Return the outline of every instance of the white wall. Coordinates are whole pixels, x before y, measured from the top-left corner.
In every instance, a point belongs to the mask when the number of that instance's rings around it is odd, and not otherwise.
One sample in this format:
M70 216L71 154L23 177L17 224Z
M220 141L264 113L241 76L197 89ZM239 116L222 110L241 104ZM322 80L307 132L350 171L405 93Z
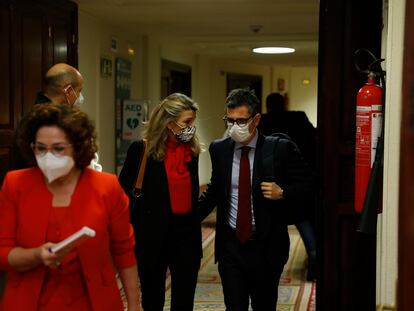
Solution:
M85 80L83 92L85 99L85 103L82 109L95 121L98 134L98 142L99 148L98 153L104 170L110 172L115 172L115 57L122 57L131 60L132 68L131 99L139 99L143 98L143 68L142 70L143 59L142 54L144 42L143 38L132 34L128 34L110 25L104 24L99 20L80 10L79 13L79 45L78 49L79 59L79 69ZM113 69L111 77L102 77L100 73L100 62L101 56L112 60ZM118 50L116 53L110 50L110 45L111 37L116 37L118 41ZM136 54L132 57L127 54L127 48L128 44L132 45L136 49Z
M291 69L290 88L289 110L295 110L304 111L308 117L309 121L316 127L317 123L317 89L318 85L317 66L311 67L294 67ZM306 85L302 83L305 79L310 81L310 84Z
M314 66L273 66L271 69L271 92L279 92L283 94L287 94L289 103L288 110L295 110L304 111L308 117L309 120L316 128L317 124L317 101L318 75L317 77L318 69L316 65ZM279 90L277 84L279 79L283 79L285 82L285 90ZM305 79L309 79L310 83L309 85L305 85L301 82Z
M79 27L82 31L79 31L79 44L78 48L79 62L79 68L85 79L82 92L85 98L85 102L81 108L96 122L97 131L99 132L100 128L100 118L98 117L100 112L98 103L100 96L99 92L100 88L99 73L100 45L99 37L95 35L100 32L100 26L97 20L84 14L80 10L79 15Z
M400 135L402 76L403 47L405 12L405 1L401 0L390 1L387 13L387 1L384 2L385 6L383 42L383 56L386 60L386 65L385 69L387 73L386 81L387 87L385 116L385 136L383 198L383 213L379 216L378 221L377 254L377 305L396 305L396 289L398 273L398 211L400 152Z

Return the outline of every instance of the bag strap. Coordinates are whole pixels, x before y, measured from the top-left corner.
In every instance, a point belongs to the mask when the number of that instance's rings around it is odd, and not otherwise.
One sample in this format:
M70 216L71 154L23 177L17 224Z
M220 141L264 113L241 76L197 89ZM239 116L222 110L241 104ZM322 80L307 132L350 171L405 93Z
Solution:
M265 137L265 141L264 142L262 151L263 167L264 178L270 180L275 177L275 154L278 153L278 159L281 159L282 162L287 160L288 154L288 147L286 143L279 143L281 138L282 139L287 141L291 144L300 152L300 151L296 143L286 134L277 132Z
M264 178L266 179L273 180L275 177L274 163L274 159L275 151L279 141L279 137L271 136L266 136L265 139L262 151L263 159L263 166Z
M135 187L133 195L134 195L136 199L138 197L141 195L142 189L143 179L145 174L145 170L148 156L147 143L147 142L144 138L143 143L143 151L139 167L137 178L135 183Z

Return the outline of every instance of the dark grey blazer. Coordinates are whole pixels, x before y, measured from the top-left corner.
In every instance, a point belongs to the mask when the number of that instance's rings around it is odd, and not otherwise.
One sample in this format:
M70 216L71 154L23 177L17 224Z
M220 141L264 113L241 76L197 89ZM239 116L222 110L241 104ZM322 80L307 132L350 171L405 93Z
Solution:
M287 154L275 153L275 182L284 189L284 200L269 200L264 198L259 185L264 179L262 165L262 148L265 136L259 134L256 147L252 181L253 208L256 225L255 237L264 248L266 254L272 262L277 261L283 264L287 261L289 250L289 238L287 230L287 225L283 222L282 215L287 206L288 200L296 200L311 195L312 188L311 183L311 173L296 147L289 140L281 139L279 144L286 144L283 149ZM211 181L199 200L199 215L202 220L217 206L217 216L215 250L216 261L220 259L220 255L229 212L230 193L233 155L235 144L231 137L213 141L209 148L212 165L212 172Z
M149 263L159 257L165 245L172 213L171 211L170 200L167 177L163 161L156 161L150 157L148 157L143 183L142 194L135 203L134 211L131 216L131 222L134 228L136 241L136 256L139 261L144 260ZM122 187L130 199L130 209L135 200L131 192L134 186L138 170L139 161L143 151L143 141L132 143L128 150L126 160L119 176L119 180ZM202 257L201 227L199 219L197 216L197 202L199 194L198 161L198 157L194 157L189 163L189 168L191 179L192 197L193 233L200 242L195 250Z

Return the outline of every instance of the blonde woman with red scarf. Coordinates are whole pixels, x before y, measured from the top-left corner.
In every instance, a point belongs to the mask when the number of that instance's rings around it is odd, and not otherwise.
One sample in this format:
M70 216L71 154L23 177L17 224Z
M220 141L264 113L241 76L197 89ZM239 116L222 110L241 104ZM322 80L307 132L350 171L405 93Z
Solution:
M131 220L135 230L136 244L135 248L141 285L142 303L144 311L163 311L165 299L165 282L168 267L171 275L171 311L192 311L198 272L202 255L201 229L196 210L199 191L198 168L198 156L201 151L199 141L195 133L195 123L198 106L195 102L184 94L174 93L165 98L153 111L145 129L144 138L147 144L148 159L146 165L141 194L136 200L133 193L144 146L144 141L133 142L128 151L126 160L119 177L121 185L130 198Z

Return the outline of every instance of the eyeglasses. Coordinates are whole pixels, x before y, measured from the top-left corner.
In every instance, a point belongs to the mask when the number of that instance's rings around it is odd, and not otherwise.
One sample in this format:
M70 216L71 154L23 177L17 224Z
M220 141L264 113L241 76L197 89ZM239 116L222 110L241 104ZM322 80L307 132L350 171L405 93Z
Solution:
M229 118L226 116L225 116L222 118L225 124L225 126L230 127L234 125L235 123L241 127L243 127L247 126L250 122L250 121L253 117L252 116L248 118L243 118L235 119Z
M49 151L51 151L53 155L58 156L63 156L65 152L66 149L71 147L72 145L73 144L68 144L62 143L54 144L50 147L40 143L33 143L32 142L31 147L35 155L43 156L44 155Z

